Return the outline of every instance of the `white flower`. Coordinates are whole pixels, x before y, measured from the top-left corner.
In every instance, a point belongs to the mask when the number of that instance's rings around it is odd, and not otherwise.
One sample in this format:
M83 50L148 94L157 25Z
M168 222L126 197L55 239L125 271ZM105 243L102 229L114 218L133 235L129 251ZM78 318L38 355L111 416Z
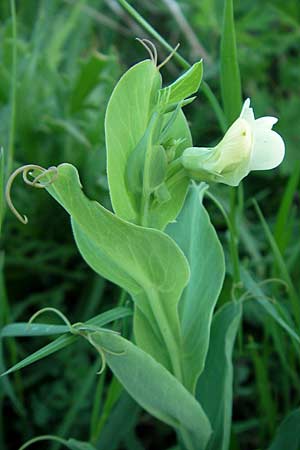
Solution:
M233 186L237 186L244 177L248 175L251 170L265 170L277 167L283 161L285 150L285 145L283 140L279 134L272 130L273 125L277 122L277 118L268 116L255 119L253 110L250 106L250 99L246 99L239 117L230 127L223 138L218 145L212 148L194 147L187 148L183 153L182 158L182 164L188 172L191 178L201 181L212 181L224 183Z

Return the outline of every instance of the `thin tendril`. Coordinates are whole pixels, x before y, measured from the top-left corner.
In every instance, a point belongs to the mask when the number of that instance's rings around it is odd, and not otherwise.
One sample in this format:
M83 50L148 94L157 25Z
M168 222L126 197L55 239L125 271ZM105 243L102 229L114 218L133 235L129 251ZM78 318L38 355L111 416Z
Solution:
M38 175L32 180L28 179L28 175L33 176L31 172L33 170L29 168L23 170L23 179L25 183L33 187L40 188L44 188L48 186L55 181L58 177L58 171L57 167L53 166L51 166L45 171L44 171ZM44 183L38 183L45 175L46 174L51 174L49 173L53 172L53 178L51 178L48 182Z
M256 300L260 299L263 300L267 300L271 303L273 304L277 304L277 300L272 297L268 296L264 294L262 295L258 295L251 293L248 290L240 299L241 302L244 302L248 300Z
M265 298L274 303L276 303L276 301L274 298L270 297L263 293L263 295L257 295L253 293L249 290L245 291L242 296L241 294L240 300L243 301L252 298ZM277 283L283 285L287 291L288 289L288 285L285 281L278 278L269 278L271 279L264 280L256 284L259 288L265 285L273 283ZM232 285L231 295L234 301L237 301L236 294L235 294L237 289L239 289L243 288L243 283L240 282Z
M98 375L101 375L104 371L106 367L106 360L105 356L104 351L101 347L102 346L97 345L93 338L91 334L87 334L87 339L92 346L97 350L100 356L101 360L101 364L100 368L97 372Z
M104 332L120 335L120 333L114 330L112 330L105 328L99 327L96 325L92 325L86 324L82 322L76 322L71 326L81 332L100 332L98 331Z
M47 169L44 168L38 165L30 164L21 167L15 170L10 176L7 182L5 191L5 195L7 203L9 207L15 216L24 224L28 224L28 219L26 215L21 215L17 210L13 204L11 197L11 191L12 185L16 177L21 173L23 174L23 179L26 184L38 188L44 188L48 186L56 180L58 176L58 172L57 168L53 166ZM43 172L38 175L32 180L28 180L28 174L33 170L39 170ZM53 174L53 177L46 183L39 183L40 179L48 174Z
M154 59L153 61L155 65L156 66L157 66L158 56L156 47L153 42L147 39L143 39L143 42L149 45L151 48L153 52Z
M30 445L40 441L49 440L55 441L70 448L67 441L57 436L49 435L45 435L37 437L31 439L25 443L20 447L19 446L19 450L23 450L27 449Z
M88 334L86 337L92 346L99 352L101 359L101 364L102 362L100 369L97 373L98 375L102 374L106 367L106 361L105 352L112 355L116 356L120 356L125 354L125 351L119 352L115 352L97 344L94 340L92 334ZM100 334L97 332L93 333L96 334Z
M174 55L178 49L180 45L180 43L178 43L174 49L172 51L165 59L165 60L161 61L163 62L161 63L157 66L157 68L159 71Z
M283 280L279 278L270 278L265 280L264 280L258 283L258 286L261 287L261 286L273 283L277 283L283 285L287 291L289 290L289 286L288 283Z
M157 61L157 54L156 49L154 53L153 52L153 47L150 48L145 39L136 38L136 40L142 44L149 54L151 59L151 60L155 65L156 67Z
M28 322L28 326L41 314L45 312L52 312L59 316L67 326L69 328L69 332L75 335L79 335L87 339L90 344L96 349L100 356L101 360L101 366L97 374L102 374L106 367L106 359L105 352L113 355L118 356L125 354L125 351L119 352L115 352L104 347L99 343L95 342L93 335L99 336L103 332L111 333L120 335L116 331L94 326L96 325L90 325L79 322L72 324L70 322L64 314L57 309L52 307L46 307L33 314Z
M77 330L73 328L72 324L70 322L64 314L55 308L50 307L46 307L38 311L32 315L28 322L28 326L31 325L34 320L40 315L45 312L52 312L59 316L68 327L71 333L75 334Z
M243 287L243 283L241 282L237 282L239 283L234 283L232 284L231 293L231 298L236 302L237 302L236 293L236 292L238 289L242 289Z

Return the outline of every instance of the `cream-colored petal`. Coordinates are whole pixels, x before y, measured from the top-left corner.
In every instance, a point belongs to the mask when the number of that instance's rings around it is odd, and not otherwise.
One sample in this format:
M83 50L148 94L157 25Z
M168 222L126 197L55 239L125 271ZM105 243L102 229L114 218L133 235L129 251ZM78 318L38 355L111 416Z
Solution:
M252 126L254 123L255 119L253 110L250 106L250 100L251 99L247 98L244 103L242 109L240 116L240 118L244 119L245 120Z
M220 172L231 170L233 166L235 167L247 160L249 164L252 151L253 139L253 133L252 128L249 124L248 121L242 118L238 118L230 127L221 141L216 147L219 154L218 160L215 166L217 172L222 173Z
M268 129L272 129L273 125L277 123L278 121L279 120L275 117L269 116L264 116L266 117L262 117L255 120L255 128L259 127L263 127Z
M282 138L279 134L272 130L264 127L259 124L254 128L254 143L250 163L250 170L266 170L274 168L278 166L282 161L284 157L285 151L285 146L284 142Z

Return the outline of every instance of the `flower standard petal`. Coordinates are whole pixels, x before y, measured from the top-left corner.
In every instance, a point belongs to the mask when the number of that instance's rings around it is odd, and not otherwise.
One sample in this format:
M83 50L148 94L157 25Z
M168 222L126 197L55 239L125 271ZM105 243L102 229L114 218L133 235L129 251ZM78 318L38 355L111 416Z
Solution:
M267 129L272 129L273 125L277 123L278 121L279 120L275 117L269 116L265 116L255 120L255 128L260 127L269 128Z
M283 160L285 152L285 145L281 136L270 128L271 122L272 120L274 124L274 118L268 117L264 117L255 121L254 134L254 142L250 164L250 170L268 170L277 167Z

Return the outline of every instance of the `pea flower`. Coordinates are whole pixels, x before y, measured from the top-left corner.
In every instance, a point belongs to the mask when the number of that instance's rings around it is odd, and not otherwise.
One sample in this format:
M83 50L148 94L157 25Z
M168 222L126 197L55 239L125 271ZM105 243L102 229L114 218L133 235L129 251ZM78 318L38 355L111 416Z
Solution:
M272 130L273 125L277 122L277 118L268 116L255 119L253 110L250 106L250 99L247 99L244 103L240 116L231 126L226 133L221 141L214 148L196 147L191 147L186 149L183 153L181 161L184 167L187 171L190 177L198 181L211 181L224 183L231 186L237 186L244 177L248 175L251 170L268 170L276 167L283 161L285 150L285 145L283 139L279 134Z

